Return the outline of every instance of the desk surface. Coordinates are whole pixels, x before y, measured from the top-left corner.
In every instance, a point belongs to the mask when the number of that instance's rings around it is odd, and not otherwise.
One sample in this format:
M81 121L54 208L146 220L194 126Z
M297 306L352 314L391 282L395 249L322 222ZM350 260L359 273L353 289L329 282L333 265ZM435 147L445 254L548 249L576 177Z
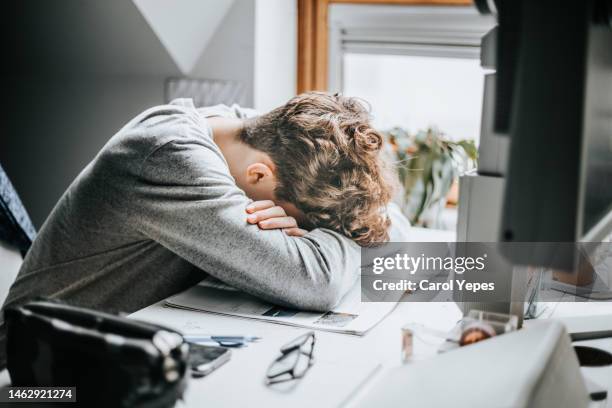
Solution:
M276 356L281 345L302 333L304 329L263 322L168 308L159 303L148 307L132 315L136 318L170 326L183 331L201 330L205 332L234 333L246 333L262 336L262 341L244 348L234 350L231 360L208 377L192 380L186 392L183 407L213 406L218 407L253 406L254 401L259 406L273 407L278 406L316 406L320 408L338 405L330 402L325 394L309 395L309 400L296 401L292 397L299 392L299 387L283 394L270 389L263 382L265 372L271 360ZM400 327L410 323L444 331L453 327L462 314L454 303L402 303L382 322L362 337L325 332L317 332L316 359L315 367L324 367L324 381L334 379L336 368L353 365L356 360L372 364L380 364L381 370L400 365ZM612 390L612 368L583 368L583 374L608 390ZM415 337L415 352L417 357L430 356L436 352L437 344L424 342ZM590 345L603 348L612 352L612 339L590 341ZM343 393L356 394L364 384L350 385ZM0 374L0 383L3 387L10 382L6 370ZM598 407L612 407L609 398L606 404ZM316 398L316 404L308 403Z
M234 349L231 360L208 377L191 381L185 397L185 407L212 406L249 406L256 400L258 405L267 407L287 406L287 399L299 392L299 382L296 389L281 394L265 385L263 379L269 363L277 356L280 346L302 333L304 329L257 321L169 308L157 303L136 313L132 317L170 326L180 331L196 331L220 333L246 333L261 336L262 341L241 349ZM335 379L341 368L357 364L355 360L364 364L380 365L381 370L400 365L400 328L406 324L444 331L450 330L461 317L460 309L453 303L414 303L406 302L399 305L389 316L364 336L357 336L317 331L316 358L315 366L324 365L325 369L316 373L312 371L308 374L327 377L319 380L326 384ZM442 339L420 338L414 337L415 358L429 358L437 352ZM612 367L600 368L583 368L583 373L602 387L612 391ZM316 406L320 408L337 405L338 398L326 398L325 394L309 395L309 401L291 401L291 406ZM612 339L604 339L580 343L602 348L612 352ZM342 401L363 387L363 383L343 385L347 388L338 392L345 394ZM573 315L566 311L555 318ZM585 313L587 309L579 310L577 314ZM602 310L598 304L595 313ZM598 405L611 407L610 398L607 405Z
M304 332L304 329L263 322L169 308L156 304L134 314L133 317L169 326L181 331L201 331L207 333L247 333L262 337L262 341L240 349L234 349L231 360L208 377L192 381L186 393L185 403L187 407L210 406L250 406L255 400L259 406L271 407L284 405L285 398L264 384L264 376L269 364L278 354L280 346ZM400 365L400 328L407 323L421 324L442 330L450 330L461 316L458 306L451 303L401 303L388 317L363 337L318 331L315 353L316 365L325 364L329 367L341 367L353 364L381 364L383 368ZM436 345L415 342L415 349L427 353L436 349ZM355 384L344 391L348 395L361 384ZM321 403L308 405L322 407L328 406L323 397ZM334 377L333 368L323 375Z

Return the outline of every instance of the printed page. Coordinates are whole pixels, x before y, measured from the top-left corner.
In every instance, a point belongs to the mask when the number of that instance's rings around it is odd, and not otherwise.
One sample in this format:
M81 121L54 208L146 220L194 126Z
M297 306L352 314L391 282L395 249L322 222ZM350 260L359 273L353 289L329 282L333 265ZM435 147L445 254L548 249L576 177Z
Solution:
M386 303L371 303L361 302L361 290L359 279L352 289L333 310L323 313L306 312L282 307L267 303L255 297L229 287L214 280L206 280L185 291L166 300L166 306L259 320L314 329L359 335L363 335L391 312L397 304L392 302Z

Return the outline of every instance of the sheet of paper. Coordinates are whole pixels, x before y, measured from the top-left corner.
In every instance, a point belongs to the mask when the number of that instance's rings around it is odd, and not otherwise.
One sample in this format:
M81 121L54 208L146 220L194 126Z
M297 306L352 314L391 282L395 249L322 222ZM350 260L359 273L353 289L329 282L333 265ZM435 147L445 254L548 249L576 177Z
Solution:
M333 310L323 313L306 312L282 307L267 303L255 297L234 289L218 281L208 279L186 291L165 300L167 306L205 312L253 319L320 330L359 335L363 335L389 314L397 304L393 302L383 303L361 302L361 290L359 280L351 290Z
M222 387L227 389L227 392L204 396L198 391L195 381L187 388L184 398L185 407L216 407L220 406L243 407L256 406L270 408L333 408L344 407L357 391L366 386L371 378L375 378L382 371L379 363L369 360L360 360L343 364L317 359L314 364L302 379L295 381L289 381L268 386L264 386L259 372L255 370L258 381L252 381L253 371L251 367L246 367L242 373L237 374L236 380L240 387L240 392L235 392L224 383ZM212 376L204 380L217 381L216 377Z

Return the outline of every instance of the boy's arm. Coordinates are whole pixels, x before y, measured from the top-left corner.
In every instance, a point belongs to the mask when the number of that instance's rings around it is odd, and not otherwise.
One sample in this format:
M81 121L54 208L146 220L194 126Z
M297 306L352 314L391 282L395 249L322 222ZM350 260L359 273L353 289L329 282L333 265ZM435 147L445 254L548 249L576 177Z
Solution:
M347 238L329 230L317 229L302 237L291 237L280 230L261 230L258 226L247 223L245 207L251 202L235 184L230 175L223 157L203 139L187 138L170 142L157 150L147 158L129 193L127 221L144 234L206 272L235 287L273 302L301 309L328 310L335 305L354 283L359 273L360 259L360 247Z

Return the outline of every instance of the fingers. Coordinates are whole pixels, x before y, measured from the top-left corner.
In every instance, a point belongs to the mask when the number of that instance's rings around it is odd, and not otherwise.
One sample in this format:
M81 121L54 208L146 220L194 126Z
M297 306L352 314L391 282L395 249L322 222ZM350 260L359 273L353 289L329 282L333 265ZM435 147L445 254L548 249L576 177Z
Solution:
M251 213L273 207L276 206L274 202L270 200L262 200L260 201L255 201L251 203L246 207L246 211L247 213Z
M272 218L286 217L286 214L283 208L279 206L272 206L274 207L267 208L260 210L254 212L247 216L247 221L252 224L258 223L265 220Z
M296 228L287 228L283 230L287 235L295 237L301 237L305 235L308 231L305 230L300 228L294 227Z
M273 229L278 229L297 228L297 222L293 217L285 216L283 217L277 217L268 219L258 222L258 226L262 229L266 230Z
M272 200L262 200L260 201L254 201L246 207L246 211L249 215L247 217L247 222L251 224L257 224L261 230L265 230L282 229L288 236L299 237L304 236L308 231L305 230L298 227L297 222L295 218L287 215L285 211L281 206L277 206Z

